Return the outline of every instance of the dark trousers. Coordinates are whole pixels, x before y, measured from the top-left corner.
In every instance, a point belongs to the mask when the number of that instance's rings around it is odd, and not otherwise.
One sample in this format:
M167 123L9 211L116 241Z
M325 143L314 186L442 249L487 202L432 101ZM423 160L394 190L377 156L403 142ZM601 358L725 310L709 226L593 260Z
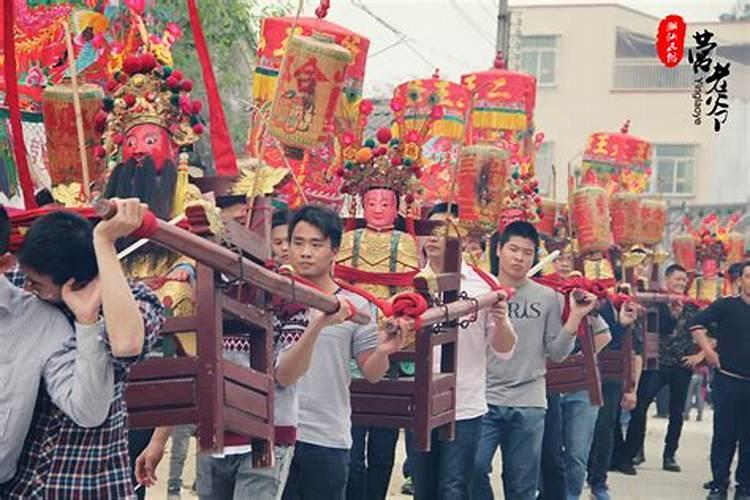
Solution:
M608 472L613 454L616 433L622 438L622 434L618 417L622 392L622 383L605 381L602 385L603 404L599 411L595 428L593 440L588 462L588 483L594 487L600 487L606 485Z
M560 396L557 394L547 396L547 411L545 415L545 423L540 466L540 491L537 499L557 500L566 498L567 494L565 459L563 448L563 420Z
M471 500L471 488L474 471L475 456L479 442L481 427L481 417L456 422L455 439L451 441L442 441L438 439L438 430L432 431L431 452L424 452L416 451L413 456L413 467L415 492L414 496L415 500Z
M413 470L412 461L414 456L416 452L414 448L414 437L412 431L405 431L405 459L403 463L402 470L403 475L405 479L413 478Z
M738 486L750 490L750 381L742 380L719 373L717 373L713 382L714 409L713 436L711 450L711 463L714 485L727 488L730 478L730 468L737 443L739 443L739 459L735 475Z
M135 462L138 457L145 449L148 445L155 429L128 429L128 450L130 461L132 479L134 487L138 485L135 476ZM141 500L145 499L146 495L146 487L141 487L135 492L138 499Z
M387 494L395 459L395 450L399 433L398 429L375 427L352 426L353 445L350 454L350 464L346 495L347 500L384 500Z
M349 449L330 448L306 443L298 442L295 448L295 452L286 486L283 495L283 500L344 500L345 496L350 457Z
M663 367L657 370L651 370L643 372L637 394L637 406L631 413L631 418L626 437L624 460L632 461L642 446L645 436L645 428L648 409L656 396L663 387L669 387L670 397L669 420L663 457L674 457L678 447L683 423L683 412L692 371L684 368Z

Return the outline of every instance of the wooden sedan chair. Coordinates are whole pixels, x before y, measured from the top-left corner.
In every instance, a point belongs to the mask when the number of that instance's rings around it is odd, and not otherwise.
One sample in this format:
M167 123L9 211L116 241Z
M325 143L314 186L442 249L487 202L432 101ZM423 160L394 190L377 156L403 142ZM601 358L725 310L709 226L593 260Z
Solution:
M457 320L426 328L417 332L414 352L402 352L391 356L391 361L410 361L415 363L415 373L413 377L400 377L396 379L385 379L373 385L364 379L354 380L351 385L352 421L356 425L385 427L409 430L414 433L414 445L418 451L430 451L432 430L439 429L440 440L452 440L455 434L456 380L456 345L459 326ZM461 255L459 239L449 238L446 244L446 272L437 276L437 284L440 297L432 296L424 279L415 278L415 288L427 298L430 305L436 305L438 300L444 305L459 299ZM433 366L434 352L436 346L441 346L440 372L436 374ZM431 226L424 221L417 221L417 234L431 234Z
M583 320L578 331L580 347L580 352L571 355L561 363L556 363L548 360L546 377L547 393L552 394L567 393L582 390L587 390L592 405L602 405L601 377L595 352L592 332L587 320Z
M194 332L197 338L197 355L174 358L150 359L133 366L126 396L129 409L129 425L135 428L149 428L157 426L193 424L197 426L198 445L202 451L220 451L223 447L224 432L229 431L252 439L253 461L256 467L271 467L274 435L271 307L269 290L254 289L254 293L237 295L237 290L216 270L198 261L196 265L195 314L188 317L168 318L161 334L166 335L181 332ZM269 256L270 214L270 200L258 198L255 207L261 221L249 230L239 223L229 222L225 228L236 251L259 263L266 262ZM223 359L223 334L250 333L250 370ZM188 214L193 232L206 235L208 226L199 213Z

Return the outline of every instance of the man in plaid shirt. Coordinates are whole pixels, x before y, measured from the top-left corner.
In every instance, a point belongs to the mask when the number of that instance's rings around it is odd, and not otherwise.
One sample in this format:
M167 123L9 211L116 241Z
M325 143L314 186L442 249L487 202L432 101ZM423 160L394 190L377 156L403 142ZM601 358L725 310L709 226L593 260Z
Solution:
M118 206L117 216L98 224L93 232L89 222L73 213L57 212L41 217L30 229L18 257L21 270L8 277L14 284L24 287L46 301L60 304L60 287L71 278L81 285L95 278L101 279L102 307L107 334L108 348L114 363L114 395L109 414L104 424L96 428L84 428L77 425L54 405L44 391L40 391L32 424L15 477L0 490L0 499L86 499L97 500L134 498L127 444L127 414L124 395L129 368L149 351L155 342L163 322L163 307L155 294L142 284L132 284L127 281L117 257L114 243L119 238L130 234L141 224L144 207L138 200L113 200Z

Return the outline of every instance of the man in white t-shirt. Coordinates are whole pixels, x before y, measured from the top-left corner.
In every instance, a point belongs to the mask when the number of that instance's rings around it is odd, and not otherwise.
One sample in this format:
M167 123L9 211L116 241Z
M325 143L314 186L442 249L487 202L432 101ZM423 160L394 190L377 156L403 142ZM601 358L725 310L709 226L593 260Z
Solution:
M506 360L512 356L517 338L507 315L507 302L500 302L490 309L480 311L476 321L459 330L457 345L456 388L456 428L454 441L440 441L434 432L430 452L417 452L414 458L415 500L470 498L476 451L479 441L482 417L487 411L486 392L486 355L494 356L499 360ZM462 261L460 289L470 297L476 297L492 291L490 283L496 283L493 277L474 268ZM440 273L444 271L445 238L434 234L425 241L424 248L429 260L429 266L433 272ZM449 215L449 204L441 203L431 209L430 220L445 221ZM458 206L450 205L450 212L454 219L458 217ZM444 230L440 228L435 231L440 235Z

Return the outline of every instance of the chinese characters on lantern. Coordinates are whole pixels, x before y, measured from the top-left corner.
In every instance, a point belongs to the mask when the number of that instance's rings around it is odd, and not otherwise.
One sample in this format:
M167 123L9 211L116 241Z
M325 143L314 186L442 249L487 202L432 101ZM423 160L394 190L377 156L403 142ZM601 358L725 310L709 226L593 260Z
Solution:
M688 60L692 65L694 74L696 75L693 95L694 103L693 118L696 125L701 125L701 119L702 103L707 106L706 116L713 117L713 125L714 131L719 132L722 125L726 122L729 110L728 97L728 78L730 74L730 62L723 63L713 60L712 55L718 44L712 40L715 34L705 29L701 32L696 32L693 36L696 43L695 49L688 49ZM708 87L705 100L703 102L704 85Z

